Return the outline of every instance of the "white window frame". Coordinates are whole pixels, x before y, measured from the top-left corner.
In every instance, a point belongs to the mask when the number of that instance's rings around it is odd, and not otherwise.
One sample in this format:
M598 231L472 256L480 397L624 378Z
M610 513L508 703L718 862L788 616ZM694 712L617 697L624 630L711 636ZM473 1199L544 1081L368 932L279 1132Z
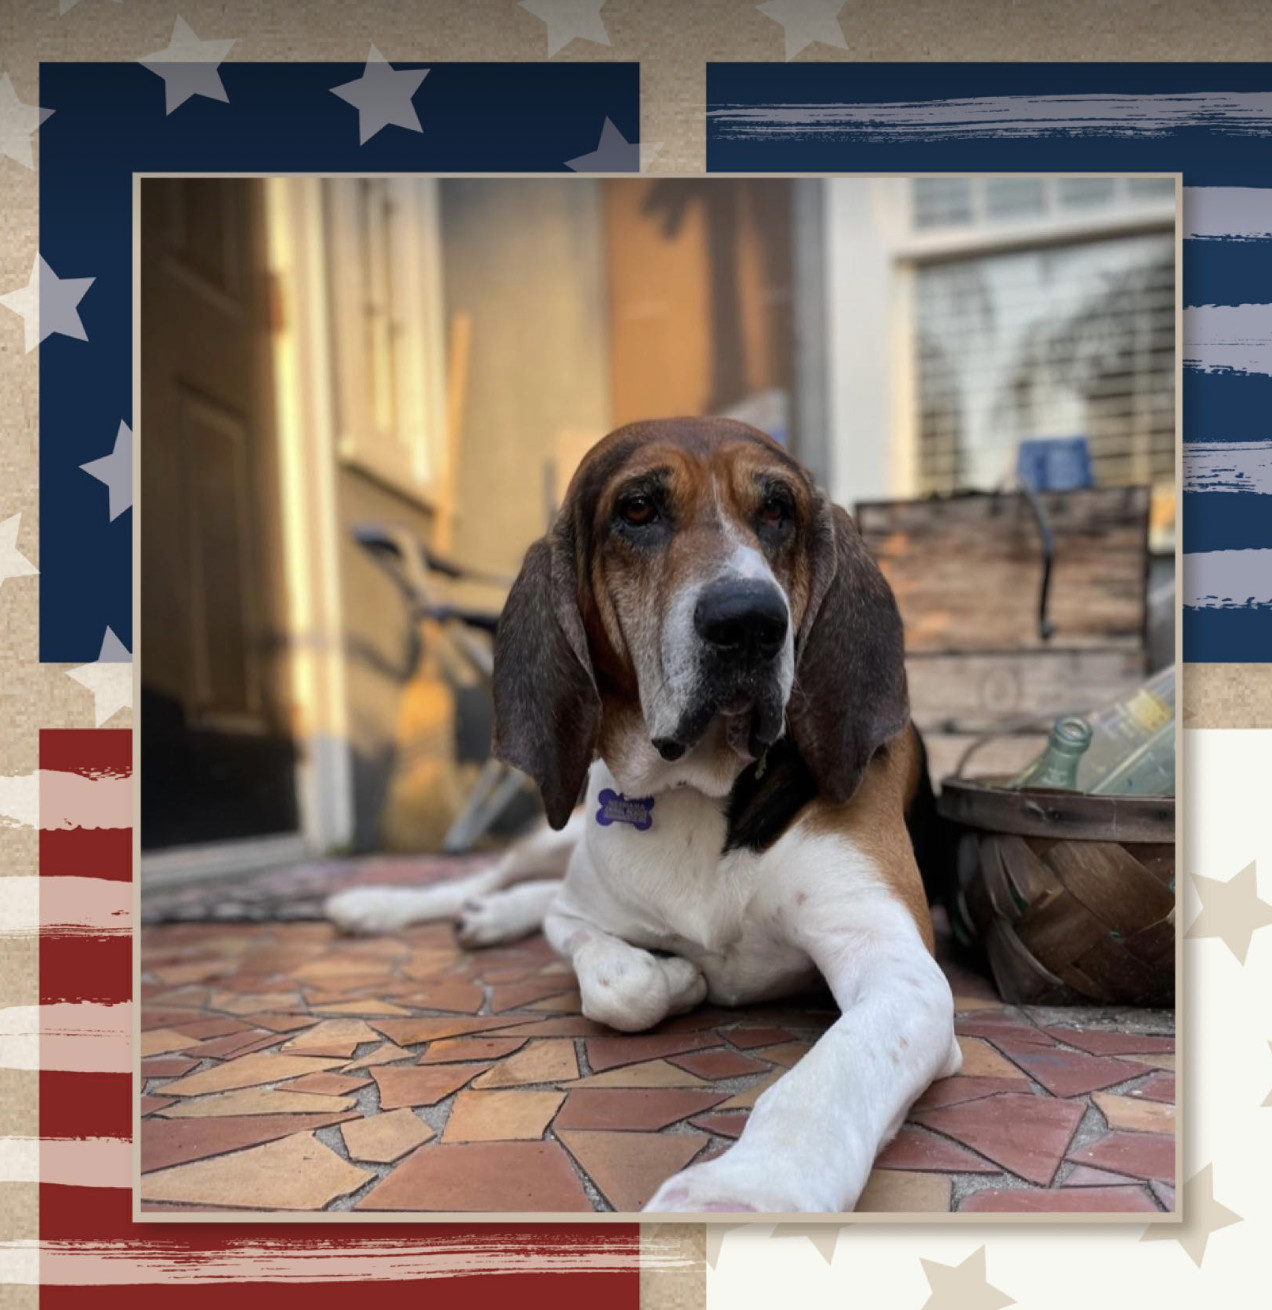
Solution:
M446 383L440 196L438 179L396 176L379 178L329 178L324 184L327 245L333 301L332 332L336 390L336 447L340 460L427 508L435 508L446 481ZM393 222L387 234L386 264L392 275L393 343L391 386L397 410L389 426L380 424L367 401L371 371L378 366L366 344L365 320L368 304L385 297L390 288L368 286L357 253L367 236L360 230L356 189L366 180L382 185L393 208Z
M839 504L919 495L916 335L914 331L914 289L918 270L930 262L1175 229L1181 192L1177 177L1173 197L1132 197L1124 178L1118 178L1114 204L1088 212L1053 210L1036 218L984 221L979 188L973 224L938 228L915 228L911 218L911 177L828 177L824 189L827 271L826 335L830 370L828 403L830 491Z

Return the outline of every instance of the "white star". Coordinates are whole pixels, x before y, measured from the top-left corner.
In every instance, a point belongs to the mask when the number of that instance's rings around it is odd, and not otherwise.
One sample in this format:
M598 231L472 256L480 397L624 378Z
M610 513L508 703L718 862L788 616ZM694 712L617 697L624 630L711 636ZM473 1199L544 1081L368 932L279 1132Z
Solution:
M80 340L88 340L77 307L95 278L59 278L38 253L28 282L25 286L0 296L0 303L23 317L25 329L25 351L30 351L54 332Z
M21 513L14 515L0 523L0 586L8 579L34 575L38 573L38 569L17 549L17 542Z
M639 144L628 142L607 116L604 122L597 148L591 152L566 161L566 166L575 172L639 172L640 154Z
M608 46L612 43L600 15L607 0L521 0L520 6L544 22L547 28L548 56L553 56L577 38Z
M110 454L84 464L80 468L107 486L109 517L112 522L133 504L132 464L133 434L127 424L120 422L113 449Z
M25 104L18 99L9 74L5 73L0 78L0 152L31 170L34 165L31 140L34 133L53 111Z
M422 133L423 129L411 100L430 70L395 70L372 44L362 77L330 89L332 93L357 108L359 116L359 145L363 144L386 126L391 125Z
M67 670L67 675L93 692L96 727L101 727L119 711L132 706L133 682L131 656L108 625L97 661Z
M190 97L200 95L222 102L229 102L217 68L235 44L235 40L200 40L183 18L177 17L169 47L137 61L162 78L165 84L166 114L170 114Z
M811 44L818 42L844 49L848 47L837 16L844 5L844 0L771 0L756 7L768 17L781 24L785 32L785 57L788 62Z

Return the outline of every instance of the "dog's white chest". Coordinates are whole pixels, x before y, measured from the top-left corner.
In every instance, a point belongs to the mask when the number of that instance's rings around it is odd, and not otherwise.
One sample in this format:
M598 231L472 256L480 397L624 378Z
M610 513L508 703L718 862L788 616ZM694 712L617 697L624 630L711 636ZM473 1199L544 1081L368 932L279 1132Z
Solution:
M765 868L765 857L746 850L722 854L726 833L724 802L712 800L693 789L674 789L650 798L626 797L602 763L593 767L587 796L586 831L569 869L566 894L597 925L635 945L672 952L696 963L709 981L712 999L733 1004L788 988L792 980L814 972L806 956L786 940L771 909L776 889L771 885L775 870Z

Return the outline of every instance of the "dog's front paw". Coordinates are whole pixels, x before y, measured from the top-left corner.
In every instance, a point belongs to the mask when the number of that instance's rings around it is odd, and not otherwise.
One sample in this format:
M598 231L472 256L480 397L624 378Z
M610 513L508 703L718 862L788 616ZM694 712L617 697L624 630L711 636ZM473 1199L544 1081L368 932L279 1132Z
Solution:
M724 1156L688 1168L670 1177L663 1183L644 1207L645 1212L668 1212L691 1213L703 1212L762 1213L788 1212L809 1208L778 1194L760 1171L730 1162L728 1151Z
M354 934L376 934L396 931L408 925L412 920L404 911L403 892L397 889L373 888L353 888L332 895L324 902L323 911L325 916L344 932Z

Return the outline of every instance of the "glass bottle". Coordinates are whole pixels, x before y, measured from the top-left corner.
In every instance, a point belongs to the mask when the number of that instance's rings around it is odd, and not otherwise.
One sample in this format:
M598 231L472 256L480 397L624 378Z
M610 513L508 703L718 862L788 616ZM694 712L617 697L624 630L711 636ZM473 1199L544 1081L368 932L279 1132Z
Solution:
M1066 715L1057 719L1044 752L1021 774L1008 785L1014 788L1042 788L1076 790L1079 764L1092 739L1092 726L1079 715Z
M1096 791L1104 778L1126 761L1173 720L1175 715L1175 672L1173 664L1162 670L1125 697L1088 715L1092 730L1092 741L1081 762L1078 774L1078 785L1082 791Z

